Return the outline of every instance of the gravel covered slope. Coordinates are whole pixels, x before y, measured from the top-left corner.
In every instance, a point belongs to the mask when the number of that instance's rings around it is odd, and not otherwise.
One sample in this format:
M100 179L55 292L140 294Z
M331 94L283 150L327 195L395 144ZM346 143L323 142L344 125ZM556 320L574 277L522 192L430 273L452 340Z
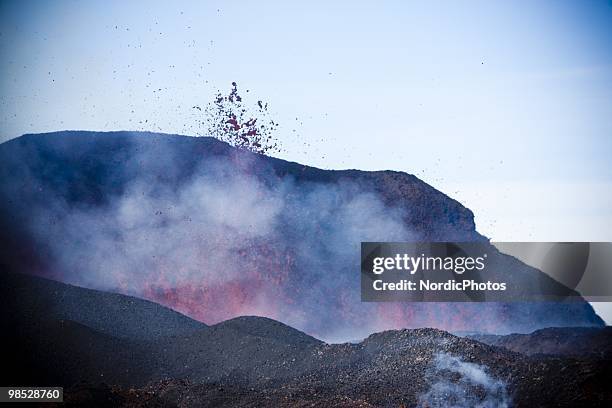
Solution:
M612 397L608 384L612 371L609 361L592 357L585 359L539 355L529 356L436 329L415 329L393 330L372 334L360 343L327 344L281 323L258 317L242 317L215 325L149 339L117 337L97 330L82 323L52 317L39 307L27 315L27 321L19 321L4 315L3 383L52 384L65 386L68 404L92 406L106 400L111 406L324 406L369 407L434 406L443 399L456 401L460 407L485 403L494 406L606 406ZM124 296L120 301L130 305L120 311L102 302L96 306L100 315L129 320L138 316L139 301ZM57 293L70 290L75 299L88 299L92 291L51 282ZM153 327L163 324L166 309L160 307L160 321L153 315L148 322ZM38 278L18 277L23 285L30 281L34 287L47 282Z
M207 327L206 325L156 303L129 296L78 287L43 278L20 274L0 272L0 289L3 301L3 313L12 312L15 318L19 319L20 323L27 324L29 319L60 320L72 321L86 326L98 332L117 338L133 340L149 340L189 332Z

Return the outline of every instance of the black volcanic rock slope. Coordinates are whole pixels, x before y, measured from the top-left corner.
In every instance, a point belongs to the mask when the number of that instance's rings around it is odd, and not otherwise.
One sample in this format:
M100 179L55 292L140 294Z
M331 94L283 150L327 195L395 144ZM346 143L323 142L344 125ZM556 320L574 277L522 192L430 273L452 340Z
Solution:
M302 343L307 344L320 344L320 341L302 332L275 320L256 316L242 316L221 322L210 327L214 330L234 330L244 335L248 335L274 339L282 339L286 342L298 344Z
M208 327L150 340L117 338L72 321L52 318L41 309L36 309L22 322L3 315L4 337L2 381L6 383L61 385L65 387L67 405L90 406L106 401L113 406L304 406L413 406L448 373L436 367L436 359L446 356L457 364L469 364L464 371L477 370L495 382L497 403L507 401L518 407L543 406L605 406L612 396L606 382L612 371L608 361L593 359L583 360L541 356L530 357L435 329L387 331L371 335L359 344L326 344L287 326L266 318L244 317ZM89 297L92 291L38 278L24 276L18 278L22 287L47 285L55 290L72 290L75 299ZM126 297L128 308L119 311L102 302L98 307L101 314L133 321L139 314L139 301ZM476 385L459 391L473 393L478 400L488 394ZM154 314L148 324L154 327L160 325Z
M0 286L2 295L3 313L12 313L12 317L27 325L29 321L46 320L51 321L68 321L88 327L98 333L120 339L135 340L154 340L158 338L189 333L195 330L206 328L206 325L156 303L124 295L77 287L38 277L9 273L0 273Z
M196 381L221 381L225 379L241 382L261 382L274 378L287 378L296 373L286 369L323 342L274 320L260 317L241 317L209 327L155 303L127 296L82 288L28 275L6 273L0 275L3 296L2 325L6 346L3 351L6 368L3 372L8 379L25 379L27 383L45 382L66 384L107 382L126 385L141 385L166 378L186 378ZM57 296L56 303L50 300Z

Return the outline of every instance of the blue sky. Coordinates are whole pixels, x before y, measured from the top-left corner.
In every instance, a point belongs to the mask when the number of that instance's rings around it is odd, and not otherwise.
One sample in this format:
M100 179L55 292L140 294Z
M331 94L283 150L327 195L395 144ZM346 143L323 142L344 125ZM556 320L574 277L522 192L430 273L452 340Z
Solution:
M385 2L183 2L38 2L2 2L0 48L0 141L26 133L67 129L114 130L146 130L191 134L201 132L193 105L205 105L218 89L226 91L234 80L254 103L259 97L268 100L281 127L278 134L286 149L278 156L326 168L397 169L415 174L476 210L481 229L494 239L541 239L544 229L503 222L501 218L522 216L531 224L542 214L520 208L520 200L539 207L548 196L558 201L548 209L556 218L588 217L590 228L571 222L584 239L611 239L599 221L612 219L612 201L610 195L612 139L612 7L609 2L441 2L437 3ZM557 228L551 223L548 229L574 240L576 232Z
M260 98L267 100L280 126L278 136L286 149L278 157L326 168L393 169L413 173L474 210L479 231L496 240L597 240L612 241L612 31L612 3L608 1L481 1L411 2L305 1L153 2L4 1L0 6L0 141L26 133L71 129L104 130L146 130L188 134L201 132L193 105L205 105L218 90L228 90L234 80L253 102Z

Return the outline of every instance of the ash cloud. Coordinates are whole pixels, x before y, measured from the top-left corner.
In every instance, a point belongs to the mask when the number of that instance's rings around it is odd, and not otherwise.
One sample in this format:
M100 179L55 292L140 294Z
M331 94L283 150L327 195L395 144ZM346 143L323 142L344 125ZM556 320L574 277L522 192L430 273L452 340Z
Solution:
M450 407L457 408L507 408L512 405L504 382L489 375L485 367L477 364L464 361L447 353L437 353L434 358L433 365L429 374L434 382L428 391L419 397L418 408L425 408Z
M349 182L331 185L318 183L297 186L291 175L277 180L274 175L255 176L248 155L202 161L185 183L160 183L154 175L165 174L170 180L181 177L175 171L177 157L169 152L167 161L160 162L147 147L136 144L133 160L134 176L121 193L113 197L106 205L76 206L59 196L49 198L49 203L31 218L30 228L37 241L46 242L50 249L54 270L65 282L97 289L117 291L157 301L210 324L240 315L261 315L277 319L295 327L327 337L344 326L331 320L315 318L328 310L335 311L351 325L359 318L366 332L374 331L376 322L360 316L354 306L360 303L358 277L360 241L408 240L417 238L404 224L405 210L385 205L376 194L362 191L358 185Z
M213 139L126 132L62 132L25 136L0 145L0 237L3 241L0 263L12 270L37 274L76 285L134 295L158 302L206 323L214 323L241 315L256 315L274 318L326 341L335 342L366 337L373 332L399 328L434 327L452 331L507 333L529 331L549 326L603 325L588 304L414 303L366 303L360 302L359 257L360 241L465 240L483 239L474 229L471 212L414 177L394 172L326 171L240 151Z

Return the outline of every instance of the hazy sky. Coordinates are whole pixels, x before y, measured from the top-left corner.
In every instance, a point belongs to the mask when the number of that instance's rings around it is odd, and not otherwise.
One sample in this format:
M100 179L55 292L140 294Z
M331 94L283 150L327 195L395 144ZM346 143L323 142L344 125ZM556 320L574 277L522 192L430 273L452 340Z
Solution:
M234 80L254 104L259 97L268 101L281 127L277 135L286 149L278 157L326 168L393 169L413 173L475 211L478 230L495 240L599 240L612 241L612 6L609 1L450 1L442 2L372 1L154 2L5 1L0 4L0 141L26 133L71 129L102 130L146 130L188 134L200 132L195 105L204 106L218 90L227 91Z

